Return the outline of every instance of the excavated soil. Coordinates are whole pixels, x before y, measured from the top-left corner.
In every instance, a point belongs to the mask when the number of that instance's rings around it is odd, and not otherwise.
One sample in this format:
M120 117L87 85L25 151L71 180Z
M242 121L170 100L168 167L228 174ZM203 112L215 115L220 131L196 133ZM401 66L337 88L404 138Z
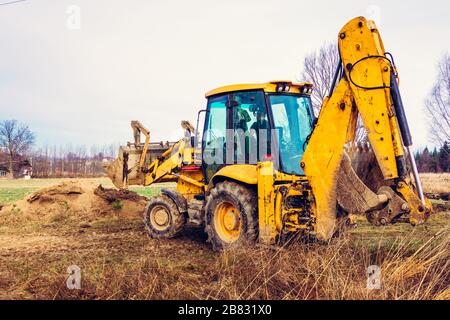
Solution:
M11 212L20 212L28 217L28 219L38 218L42 218L66 212L70 212L70 214L91 215L95 216L113 214L118 214L131 217L142 216L147 200L146 198L128 190L122 190L110 189L88 182L72 181L74 182L65 182L58 185L40 189L27 197L12 204L0 208L0 214L7 211Z

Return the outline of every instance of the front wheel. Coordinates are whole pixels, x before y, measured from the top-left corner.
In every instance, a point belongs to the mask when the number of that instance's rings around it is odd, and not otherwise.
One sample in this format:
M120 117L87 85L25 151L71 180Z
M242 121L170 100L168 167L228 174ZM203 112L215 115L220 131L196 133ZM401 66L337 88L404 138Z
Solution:
M149 235L153 238L172 238L178 234L182 230L186 223L187 219L185 214L179 212L178 207L172 199L165 195L159 195L161 196L153 197L149 202L144 213L144 222Z
M244 186L234 182L226 181L217 184L214 188L211 189L210 194L207 199L206 210L206 225L205 230L207 233L214 250L220 250L236 244L249 241L252 242L256 241L258 234L257 198L254 191Z

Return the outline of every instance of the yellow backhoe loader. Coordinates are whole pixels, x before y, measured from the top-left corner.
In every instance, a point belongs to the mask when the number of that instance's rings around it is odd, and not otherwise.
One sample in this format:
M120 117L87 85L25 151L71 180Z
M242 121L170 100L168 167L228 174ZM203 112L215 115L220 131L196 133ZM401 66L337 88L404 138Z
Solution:
M135 184L146 186L161 182L176 182L176 189L161 189L161 195L151 198L144 213L144 222L150 236L157 238L171 238L181 231L187 222L203 225L214 248L220 249L247 241L258 241L265 244L274 244L293 234L299 234L325 241L333 237L346 221L349 214L365 214L371 223L380 226L404 221L416 226L426 221L432 211L431 203L424 197L411 148L412 140L399 91L397 71L392 56L385 51L380 35L373 21L358 16L346 24L338 34L340 60L329 96L325 98L319 116L314 116L310 97L314 87L309 83L293 83L289 81L275 81L259 84L241 84L222 87L206 93L207 107L199 112L196 129L188 122L181 123L186 136L176 143L150 143L149 131L137 121L132 122L135 140L119 150L119 157L108 167L108 174L116 186L122 188ZM376 165L371 170L372 182L358 175L352 165L351 155L343 150L354 141L358 114L362 120ZM202 112L204 116L202 135L198 129ZM369 165L360 160L358 168ZM143 144L140 140L141 134L147 138Z

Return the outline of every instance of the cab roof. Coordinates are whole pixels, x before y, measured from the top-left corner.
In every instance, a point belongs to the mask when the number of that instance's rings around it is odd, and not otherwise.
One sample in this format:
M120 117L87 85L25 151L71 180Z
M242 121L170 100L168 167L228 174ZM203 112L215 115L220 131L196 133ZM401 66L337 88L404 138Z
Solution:
M290 81L286 80L276 80L264 83L248 84L239 84L229 85L217 88L207 92L205 95L207 98L215 95L230 92L250 90L263 90L269 93L283 92L296 93L311 94L312 92L313 84L306 82L298 83L294 83Z

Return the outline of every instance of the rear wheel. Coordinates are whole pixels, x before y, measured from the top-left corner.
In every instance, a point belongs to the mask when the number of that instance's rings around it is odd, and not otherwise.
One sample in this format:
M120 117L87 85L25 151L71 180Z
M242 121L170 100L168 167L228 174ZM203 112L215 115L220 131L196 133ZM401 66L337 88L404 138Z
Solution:
M220 250L241 242L249 241L253 242L257 239L258 233L257 200L255 192L244 186L234 182L226 181L217 184L210 192L207 200L206 209L206 225L205 229L213 246L214 250Z
M179 212L179 211L174 201L169 197L165 195L154 197L149 201L144 213L144 222L149 235L153 238L172 238L181 231L186 223L186 215Z

